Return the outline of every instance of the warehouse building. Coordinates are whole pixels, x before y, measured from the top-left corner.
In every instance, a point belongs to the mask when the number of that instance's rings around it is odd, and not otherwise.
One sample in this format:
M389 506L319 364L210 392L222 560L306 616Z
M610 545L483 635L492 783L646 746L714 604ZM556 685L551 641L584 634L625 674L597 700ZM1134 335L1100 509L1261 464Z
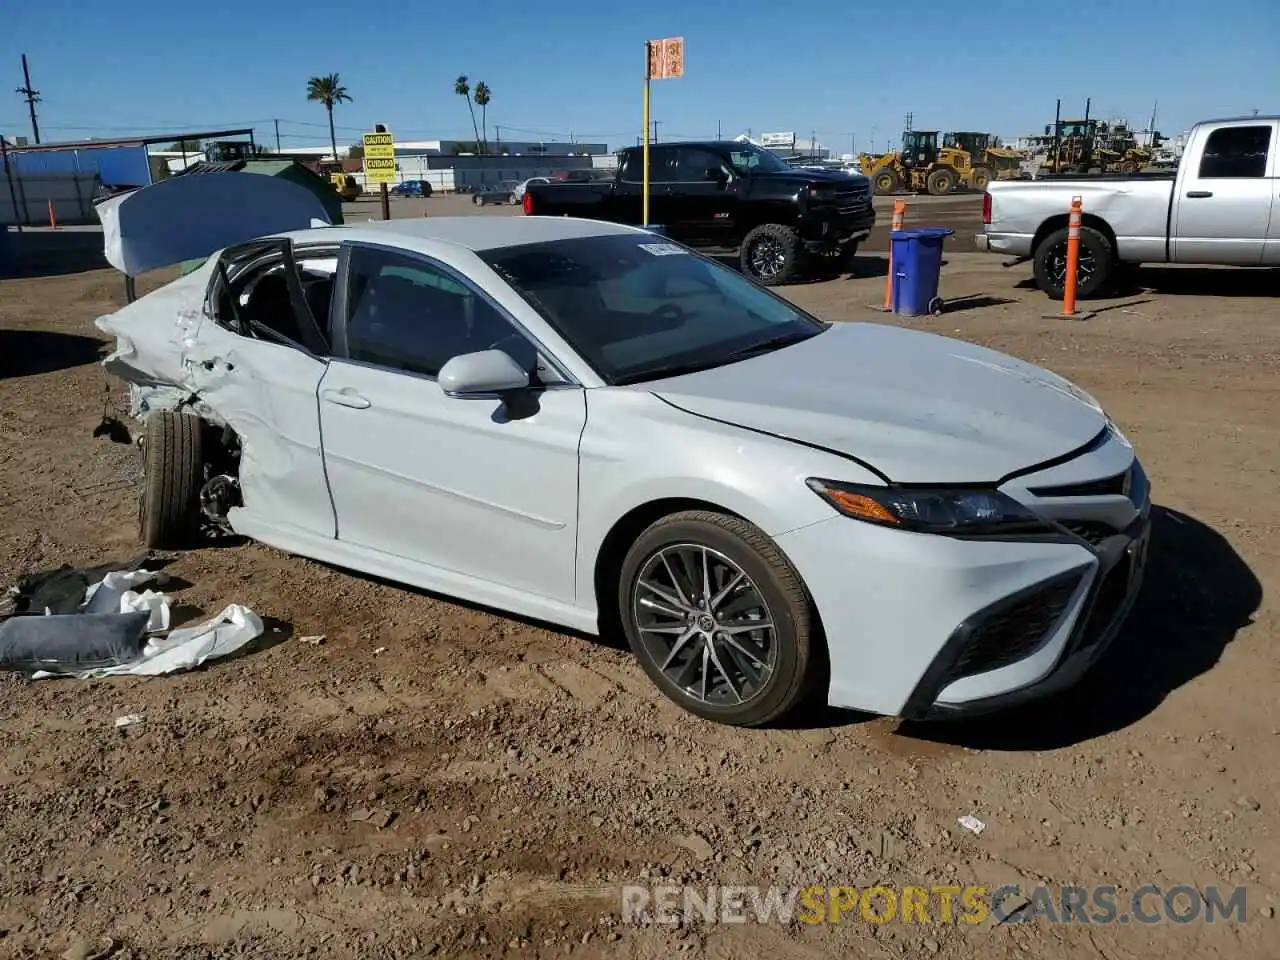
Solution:
M17 146L11 143L7 146L10 167L20 175L69 174L95 175L107 187L146 187L169 173L166 156L152 156L153 148L168 144L247 136L251 151L253 146L253 132L251 127L233 130L177 132L169 132L161 135L120 138L99 138L47 144ZM171 157L171 151L154 151Z

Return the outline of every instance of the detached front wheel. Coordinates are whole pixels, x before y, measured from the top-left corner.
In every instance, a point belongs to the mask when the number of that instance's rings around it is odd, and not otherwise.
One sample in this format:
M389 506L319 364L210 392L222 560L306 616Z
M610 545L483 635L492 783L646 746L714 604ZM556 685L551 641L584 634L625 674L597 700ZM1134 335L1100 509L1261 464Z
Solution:
M769 286L785 284L795 277L800 257L799 236L794 228L780 224L762 224L749 232L743 240L740 255L740 261L742 272L762 285Z
M181 547L187 544L196 532L199 513L199 493L202 480L202 424L198 417L169 411L157 411L147 417L143 438L144 477L138 516L140 538L147 547L160 549Z
M684 511L656 521L634 542L621 567L618 604L627 639L645 671L664 694L694 714L729 725L762 726L782 717L804 700L813 683L817 629L806 592L796 571L764 532L740 518L707 511Z

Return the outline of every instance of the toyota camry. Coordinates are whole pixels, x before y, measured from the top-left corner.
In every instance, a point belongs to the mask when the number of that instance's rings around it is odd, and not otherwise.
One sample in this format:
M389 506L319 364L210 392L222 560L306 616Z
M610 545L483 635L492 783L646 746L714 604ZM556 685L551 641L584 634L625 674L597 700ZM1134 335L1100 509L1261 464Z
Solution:
M1088 394L1047 370L965 342L887 324L824 321L710 259L646 230L578 219L510 216L406 220L293 230L221 249L189 274L97 321L118 343L105 365L129 381L146 464L139 525L148 545L182 546L211 525L311 558L589 633L622 633L654 684L685 709L720 722L755 726L775 721L812 695L836 706L923 719L983 711L1069 686L1097 659L1125 617L1141 580L1151 507L1147 478L1127 438Z

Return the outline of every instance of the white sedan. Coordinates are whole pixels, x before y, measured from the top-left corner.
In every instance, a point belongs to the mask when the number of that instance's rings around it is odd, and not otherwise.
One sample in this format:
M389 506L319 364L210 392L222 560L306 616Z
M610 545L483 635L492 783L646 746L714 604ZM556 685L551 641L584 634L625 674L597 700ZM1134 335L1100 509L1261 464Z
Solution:
M543 184L552 182L549 177L541 176L536 176L527 179L516 185L511 194L511 203L518 205L521 203L528 188L532 184Z
M145 418L144 540L177 546L211 523L304 556L591 633L622 630L651 680L683 708L721 722L753 726L775 721L813 693L838 706L922 719L987 709L1065 687L1096 660L1125 617L1141 579L1149 521L1148 482L1129 442L1088 395L1046 370L964 342L889 325L823 322L716 262L641 229L569 218L473 218L395 221L299 230L222 250L198 270L98 321L118 342L106 365L133 383L134 413Z

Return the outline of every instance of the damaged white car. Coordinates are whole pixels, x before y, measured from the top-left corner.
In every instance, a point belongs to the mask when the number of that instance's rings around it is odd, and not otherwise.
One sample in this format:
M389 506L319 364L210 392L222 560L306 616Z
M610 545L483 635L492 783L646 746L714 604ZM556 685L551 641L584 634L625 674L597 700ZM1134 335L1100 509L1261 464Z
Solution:
M203 520L298 554L590 633L621 629L657 687L688 710L722 722L757 726L780 718L820 684L831 704L921 719L987 709L1065 687L1095 661L1126 615L1141 580L1150 506L1146 479L1130 445L1091 398L1052 373L970 344L887 325L825 323L713 261L640 229L568 218L470 218L395 221L300 230L224 249L200 269L98 321L119 343L106 365L134 385L135 414L145 418L144 537L150 545L181 545Z

